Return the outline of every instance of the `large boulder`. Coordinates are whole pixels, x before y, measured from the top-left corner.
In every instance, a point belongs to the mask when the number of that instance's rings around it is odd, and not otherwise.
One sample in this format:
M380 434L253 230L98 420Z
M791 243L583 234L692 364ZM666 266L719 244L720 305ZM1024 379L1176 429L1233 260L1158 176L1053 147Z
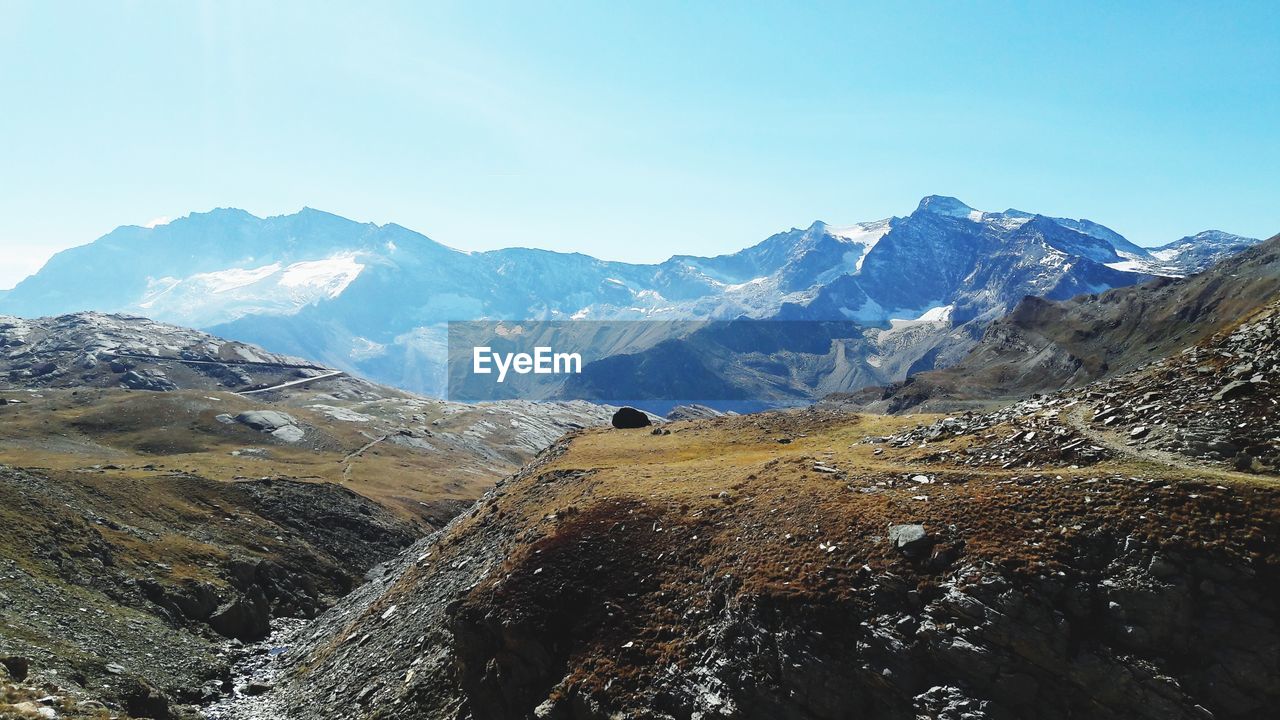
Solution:
M272 432L282 427L298 424L291 415L276 411L249 411L238 414L236 420L254 429L264 432Z
M233 638L245 641L256 641L266 636L270 630L270 609L268 601L261 591L255 588L245 596L237 598L220 607L208 620L209 625L217 632L225 637Z
M888 538L891 545L897 550L908 556L920 556L927 552L933 544L934 540L927 532L924 526L919 524L897 524L889 527Z
M16 681L20 682L25 680L29 674L30 662L28 658L21 656L9 656L0 659L0 665L7 671L7 675Z
M288 414L276 411L247 411L239 414L234 420L258 431L270 434L277 439L286 442L298 442L304 438L305 433L294 418Z
M623 407L614 413L611 422L614 427L620 429L630 429L647 427L652 424L648 415L642 411L632 407Z
M1215 401L1221 401L1233 399L1247 395L1253 392L1255 388L1252 382L1241 380L1237 380L1229 383L1212 396Z
M122 376L120 381L123 386L130 389L163 392L178 390L177 385L167 378L161 371L153 370L136 371L130 370Z

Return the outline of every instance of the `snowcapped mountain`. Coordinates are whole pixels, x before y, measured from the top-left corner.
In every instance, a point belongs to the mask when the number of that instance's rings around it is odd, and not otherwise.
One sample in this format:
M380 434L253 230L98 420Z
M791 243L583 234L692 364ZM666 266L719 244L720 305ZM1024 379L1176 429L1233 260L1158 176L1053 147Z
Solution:
M1147 253L1151 259L1150 268L1160 274L1190 275L1200 272L1219 261L1257 244L1258 240L1239 236L1215 230L1207 230L1152 249Z
M124 226L90 244L58 253L43 269L0 298L0 313L31 317L89 310L129 312L198 328L322 362L420 392L443 392L444 323L453 319L784 319L855 321L868 327L866 346L841 356L848 384L892 382L912 368L944 364L971 345L986 323L1012 308L1026 294L1055 299L1137 283L1152 274L1187 274L1252 241L1211 230L1150 251L1091 221L1047 217L1019 211L983 212L950 197L928 196L909 215L839 227L820 222L779 233L739 252L714 257L676 256L656 265L610 262L583 255L522 248L470 253L452 249L401 226L360 223L314 209L263 219L233 208L194 214L154 228Z

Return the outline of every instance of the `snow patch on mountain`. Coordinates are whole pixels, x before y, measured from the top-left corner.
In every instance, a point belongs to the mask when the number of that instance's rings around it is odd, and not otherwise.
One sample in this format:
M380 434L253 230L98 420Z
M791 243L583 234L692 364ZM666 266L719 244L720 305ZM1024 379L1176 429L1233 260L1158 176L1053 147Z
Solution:
M221 271L197 274L189 277L185 282L197 286L210 293L225 293L257 283L281 271L281 266L278 262L261 267L248 269L238 268L233 268Z
M1151 262L1136 258L1129 258L1118 262L1106 263L1106 267L1126 272L1139 272L1153 274L1168 274L1161 271L1163 269L1153 266Z
M861 270L863 262L868 254L876 245L891 229L891 219L882 220L841 227L826 227L827 232L833 236L861 246L860 251L853 263L854 272Z
M326 259L296 263L285 268L281 275L280 286L308 293L318 293L329 298L337 298L364 269L364 265L358 262L355 253L343 253Z
M890 318L889 322L891 329L899 329L919 325L945 323L949 324L955 304L949 304L929 308L913 319Z
M922 322L945 322L949 321L955 305L945 305L930 309L921 314L916 320Z
M316 301L336 299L365 269L355 253L340 253L324 259L298 262L287 265L277 262L250 268L230 268L218 271L193 274L185 278L165 277L150 280L146 294L130 309L193 326L207 326L252 314L292 314Z

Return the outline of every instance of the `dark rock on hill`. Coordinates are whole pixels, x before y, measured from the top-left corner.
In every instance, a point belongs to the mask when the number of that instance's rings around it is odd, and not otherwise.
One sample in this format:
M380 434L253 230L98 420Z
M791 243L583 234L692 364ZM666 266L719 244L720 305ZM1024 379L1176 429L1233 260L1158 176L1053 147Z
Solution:
M652 424L647 414L641 411L631 407L622 407L614 413L611 423L614 428L623 429L632 429L646 427Z

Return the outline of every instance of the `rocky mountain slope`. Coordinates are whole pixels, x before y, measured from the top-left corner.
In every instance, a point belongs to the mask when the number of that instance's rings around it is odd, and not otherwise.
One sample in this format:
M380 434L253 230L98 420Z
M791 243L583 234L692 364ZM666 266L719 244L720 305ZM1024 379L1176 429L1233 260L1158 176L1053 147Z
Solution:
M0 465L0 658L20 658L31 686L44 689L32 698L56 696L64 714L81 702L84 716L105 717L106 704L135 717L162 718L194 714L194 705L219 696L229 680L238 642L264 638L275 618L312 618L363 581L365 572L414 541L422 529L345 487L280 479L221 482L184 472L146 477L104 468L68 471Z
M1280 491L1276 487L1278 307L1272 306L1182 353L1116 380L1027 401L991 414L925 419L845 414L820 408L671 423L661 435L644 431L580 431L507 480L451 525L406 551L380 575L290 640L290 649L260 671L271 692L226 703L214 717L489 718L1020 718L1254 718L1268 715L1280 699L1272 679L1280 670ZM1236 453L1198 450L1183 431L1242 439Z
M207 389L251 392L291 383L302 385L322 379L351 391L373 391L375 386L305 359L276 354L245 343L227 341L196 330L156 322L144 317L89 312L30 320L0 315L0 388L115 387L143 390Z
M941 371L920 373L901 383L832 401L848 400L869 410L895 412L913 409L944 409L969 404L1003 400L1074 386L1131 369L1189 345L1228 326L1264 306L1280 292L1280 235L1239 254L1228 257L1204 272L1184 278L1163 278L1135 286L1056 302L1034 297L1024 298L1010 314L991 324L978 344L958 363Z
M585 256L517 248L479 253L459 252L399 226L363 224L314 210L264 220L234 209L195 214L155 228L122 227L89 245L59 253L45 268L0 298L0 312L30 317L86 310L123 311L192 326L320 362L410 390L443 396L444 323L451 320L502 319L734 319L741 317L848 321L888 330L889 320L912 321L931 311L947 320L908 344L898 339L853 348L851 382L900 380L911 366L932 366L960 356L985 325L1028 294L1057 298L1135 283L1154 273L1180 273L1196 269L1216 254L1253 241L1215 232L1194 236L1153 254L1092 221L1052 218L1011 210L995 214L975 210L952 198L930 196L909 215L842 227L819 223L777 234L740 252L716 257L677 256L653 266L611 262Z
M1276 300L1229 331L1214 336L1167 359L1157 361L1134 372L1091 385L1082 414L1096 432L1115 433L1121 437L1173 453L1225 463L1245 472L1280 472L1280 300Z

